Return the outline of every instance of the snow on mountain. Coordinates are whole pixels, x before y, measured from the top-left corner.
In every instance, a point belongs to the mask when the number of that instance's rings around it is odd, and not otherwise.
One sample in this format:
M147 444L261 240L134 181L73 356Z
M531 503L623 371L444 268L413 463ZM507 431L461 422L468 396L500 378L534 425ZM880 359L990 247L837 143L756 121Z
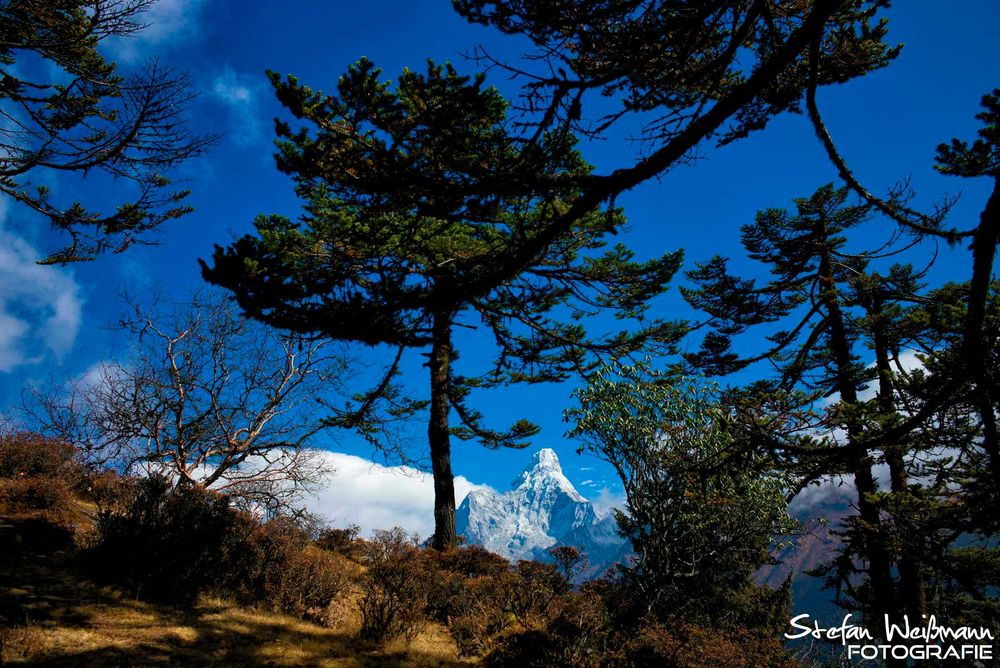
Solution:
M615 515L598 513L590 502L579 493L563 473L555 452L550 449L542 449L534 455L527 468L513 480L509 491L500 493L488 488L470 491L456 512L457 530L469 544L478 544L512 561L523 559L551 561L548 550L554 546L567 545L581 549L587 556L589 567L575 578L580 582L598 577L616 563L626 563L631 553L629 541L618 534ZM822 589L823 580L804 573L833 557L839 544L833 533L817 530L797 540L779 555L783 563L763 567L756 572L756 581L774 587L779 587L790 573L795 575L792 584L792 604L795 611L808 612L815 618L836 620L841 611L832 603L830 591ZM794 514L805 526L816 527L816 519L824 516L835 527L851 512L851 499L841 490L831 487L797 509Z
M527 468L513 480L509 491L501 493L481 489L470 492L457 510L456 518L458 534L464 535L467 544L478 544L513 561L524 559L549 560L548 549L560 545L571 545L585 552L591 565L587 573L597 575L626 555L628 542L618 534L614 516L599 514L590 502L579 493L563 473L556 452L547 448L536 452Z

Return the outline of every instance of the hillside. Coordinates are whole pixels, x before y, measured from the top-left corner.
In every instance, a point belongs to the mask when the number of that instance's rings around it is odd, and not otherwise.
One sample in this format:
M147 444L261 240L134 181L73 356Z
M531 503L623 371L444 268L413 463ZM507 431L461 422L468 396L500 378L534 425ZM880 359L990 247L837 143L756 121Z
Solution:
M298 618L234 604L218 597L201 596L192 607L156 604L126 596L119 588L97 585L80 575L72 561L71 535L32 514L0 515L0 664L24 666L343 666L462 666L455 644L442 626L430 622L408 647L399 641L375 651L355 638L360 621L354 598L343 601L341 622L330 629Z

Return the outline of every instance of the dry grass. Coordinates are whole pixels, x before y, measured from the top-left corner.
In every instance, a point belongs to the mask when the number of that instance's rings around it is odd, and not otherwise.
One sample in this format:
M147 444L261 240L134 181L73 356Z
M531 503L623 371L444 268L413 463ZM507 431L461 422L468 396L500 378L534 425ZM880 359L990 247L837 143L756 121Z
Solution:
M464 664L457 659L457 648L445 628L429 624L408 647L400 643L378 650L363 646L354 637L361 620L352 599L340 603L335 628L323 627L289 616L240 607L218 598L201 598L193 608L180 609L129 599L113 588L99 587L77 577L65 564L67 552L52 544L52 539L37 542L39 527L22 518L0 517L0 664L27 666L309 666L455 666Z

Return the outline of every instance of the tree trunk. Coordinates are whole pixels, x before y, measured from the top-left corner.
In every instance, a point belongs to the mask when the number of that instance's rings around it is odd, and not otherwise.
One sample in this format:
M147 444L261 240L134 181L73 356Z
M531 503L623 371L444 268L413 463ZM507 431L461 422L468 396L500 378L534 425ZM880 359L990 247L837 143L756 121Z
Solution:
M872 471L873 460L865 450L850 456L849 464L854 473L854 481L858 496L858 512L862 525L860 552L868 563L868 577L871 593L871 618L868 625L876 637L884 635L884 618L897 619L894 603L895 593L891 558L885 547L879 508L869 497L878 491ZM825 250L821 256L818 274L821 301L826 306L830 345L836 369L837 387L843 403L852 409L858 405L857 382L852 366L851 346L834 276L832 260ZM853 410L848 409L847 417L848 448L853 451L864 438L864 427ZM887 666L905 666L905 663L891 658L886 661ZM823 224L819 238L826 239L826 230Z
M889 354L889 345L888 324L884 320L885 316L880 295L875 295L870 305L870 313L879 384L878 399L879 414L884 420L896 415L896 410ZM906 611L915 623L920 621L926 612L926 595L919 560L919 553L915 551L915 546L904 541L899 556L898 569L900 577L900 588ZM899 443L891 443L885 447L885 458L889 467L891 492L895 495L905 495L908 491L908 478L904 457L904 446ZM874 290L881 290L878 285Z
M454 481L450 458L450 433L449 429L450 393L451 329L453 314L438 312L433 315L432 347L429 360L431 391L430 416L428 428L429 445L433 476L435 497L434 507L435 529L432 544L435 549L442 550L456 545L455 503Z
M998 441L996 420L993 407L996 397L992 395L992 386L984 360L992 343L985 340L986 328L985 324L993 267L1000 238L1000 176L994 179L994 187L980 218L980 222L975 231L971 245L973 257L973 274L970 281L969 304L964 331L963 362L975 381L975 391L980 403L980 410L984 425L984 436L982 445L988 456L995 484L1000 486L1000 445Z

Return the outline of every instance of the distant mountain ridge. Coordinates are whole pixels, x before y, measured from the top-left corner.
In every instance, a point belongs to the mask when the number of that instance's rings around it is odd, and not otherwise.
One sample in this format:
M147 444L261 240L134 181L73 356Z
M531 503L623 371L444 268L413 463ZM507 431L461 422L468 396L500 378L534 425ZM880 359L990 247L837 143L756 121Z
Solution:
M579 493L563 473L556 452L546 447L535 454L526 469L513 480L509 491L500 493L489 490L474 490L463 500L456 513L457 532L464 537L467 544L477 544L512 561L523 559L551 561L548 550L561 544L576 547L586 554L590 566L578 578L582 580L598 576L615 563L625 559L629 551L629 542L618 534L616 521L612 513L599 513L590 502Z

